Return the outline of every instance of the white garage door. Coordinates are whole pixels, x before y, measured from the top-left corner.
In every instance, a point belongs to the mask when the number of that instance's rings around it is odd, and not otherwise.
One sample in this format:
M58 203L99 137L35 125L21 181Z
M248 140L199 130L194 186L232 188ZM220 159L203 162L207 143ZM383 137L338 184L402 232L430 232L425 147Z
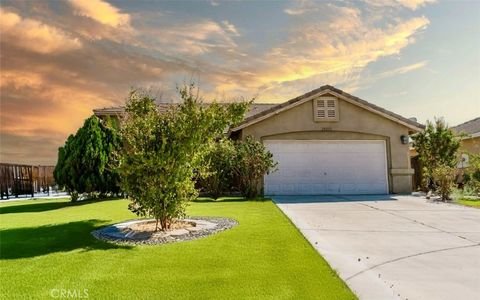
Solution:
M265 195L310 195L333 194L387 194L388 190L385 141L330 141L308 140L278 141L269 140L264 142L267 149L273 153L274 158L278 163L278 171L265 176Z

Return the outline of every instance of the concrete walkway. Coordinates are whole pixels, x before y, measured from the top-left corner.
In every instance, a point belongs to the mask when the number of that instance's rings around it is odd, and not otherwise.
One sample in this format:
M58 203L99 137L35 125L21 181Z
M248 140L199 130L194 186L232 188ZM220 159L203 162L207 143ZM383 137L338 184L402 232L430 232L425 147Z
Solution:
M457 300L480 299L480 209L457 206L453 204L435 203L428 202L425 198L408 196L387 196L278 196L273 198L278 206L292 221L310 242L339 274L359 297L366 300L405 299L453 299Z
M13 196L10 196L9 199L3 198L5 199L0 199L0 203L16 201L43 199L53 199L66 198L70 198L70 194L69 196L66 192L50 192L50 195L43 193L35 193L33 197L30 195L21 195L17 197Z

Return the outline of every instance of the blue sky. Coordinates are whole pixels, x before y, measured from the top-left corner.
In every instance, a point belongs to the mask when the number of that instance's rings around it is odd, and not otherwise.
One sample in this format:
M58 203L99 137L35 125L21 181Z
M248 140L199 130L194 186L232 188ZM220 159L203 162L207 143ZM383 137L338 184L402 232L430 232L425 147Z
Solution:
M1 1L1 125L0 132L2 140L1 160L34 163L55 163L57 150L69 134L74 132L91 113L93 108L121 105L131 87L146 87L164 100L176 99L175 85L192 78L198 80L203 95L207 100L224 100L255 97L257 102L282 102L326 84L333 85L361 98L407 117L415 116L422 122L442 115L452 126L480 116L480 1L385 0L329 1L118 1L95 0L41 1Z

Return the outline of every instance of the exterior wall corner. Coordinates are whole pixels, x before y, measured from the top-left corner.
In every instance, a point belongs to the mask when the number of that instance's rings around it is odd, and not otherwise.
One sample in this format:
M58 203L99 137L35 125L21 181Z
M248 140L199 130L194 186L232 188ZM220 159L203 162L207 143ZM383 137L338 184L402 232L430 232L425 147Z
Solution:
M412 174L401 174L395 173L397 174L391 174L392 178L392 189L391 189L394 194L408 194L412 193L413 188L412 185Z

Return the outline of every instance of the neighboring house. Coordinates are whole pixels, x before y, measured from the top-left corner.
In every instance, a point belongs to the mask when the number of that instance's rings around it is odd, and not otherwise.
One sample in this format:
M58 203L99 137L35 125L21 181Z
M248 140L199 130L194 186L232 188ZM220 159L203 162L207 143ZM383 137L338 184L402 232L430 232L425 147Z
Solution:
M451 129L458 134L463 135L461 142L460 152L462 156L462 158L458 166L459 168L463 168L468 166L468 160L470 154L480 154L480 116L474 119L458 125Z
M410 165L408 136L424 129L423 125L360 99L333 87L327 85L281 104L254 105L243 122L236 127L230 129L230 136L235 139L242 139L249 135L262 142L273 154L275 160L279 163L277 171L264 178L264 190L266 195L307 195L330 194L366 194L411 193L413 171ZM121 113L123 108L95 109L94 114L99 116Z

